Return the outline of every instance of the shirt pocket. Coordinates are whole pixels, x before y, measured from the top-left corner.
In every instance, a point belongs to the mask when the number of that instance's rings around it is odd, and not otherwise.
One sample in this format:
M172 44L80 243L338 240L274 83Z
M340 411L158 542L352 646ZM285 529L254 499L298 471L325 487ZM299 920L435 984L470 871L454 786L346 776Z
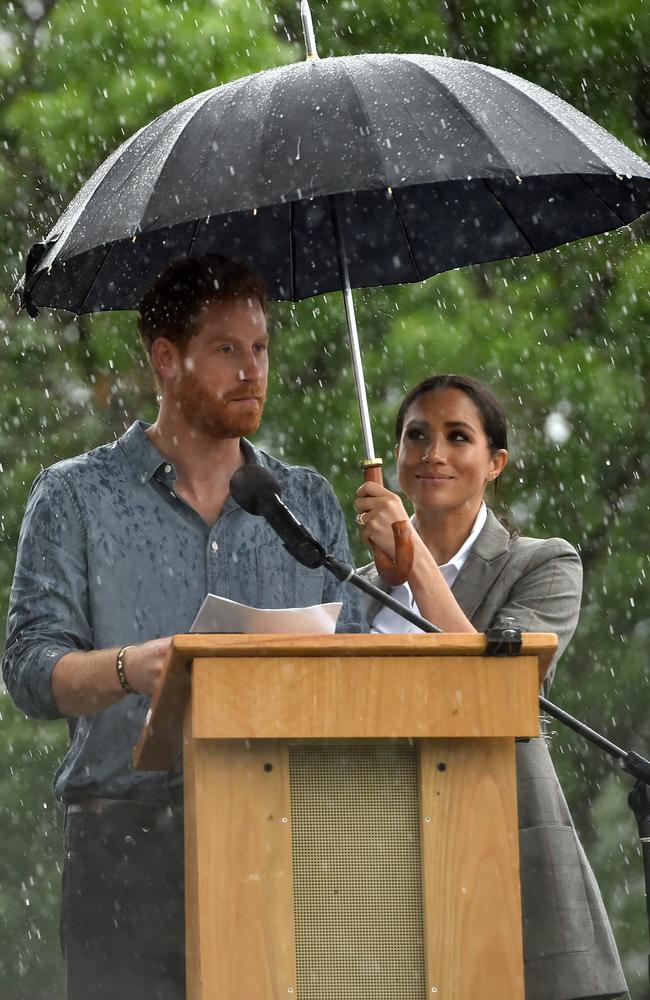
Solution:
M311 569L302 565L279 544L262 544L256 549L258 599L257 606L263 608L275 608L306 607L321 603L323 599L324 568Z

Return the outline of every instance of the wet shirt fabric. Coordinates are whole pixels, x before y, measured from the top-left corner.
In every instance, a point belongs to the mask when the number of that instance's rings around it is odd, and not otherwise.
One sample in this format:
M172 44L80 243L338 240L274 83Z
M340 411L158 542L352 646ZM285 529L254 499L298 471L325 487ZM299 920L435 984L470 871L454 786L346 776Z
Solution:
M145 424L137 421L118 441L46 469L34 482L24 517L9 608L3 676L15 703L28 715L42 719L61 718L50 689L54 664L68 652L134 644L158 637L187 632L207 592L258 607L281 608L343 600L337 632L368 631L361 600L352 587L343 585L323 569L311 570L294 561L266 521L248 514L229 496L216 523L210 527L174 490L175 472L145 436ZM178 772L138 772L131 767L131 754L150 702L147 696L133 695L92 716L69 720L71 746L54 779L55 796L68 802L84 794L166 800L183 780ZM284 501L325 546L327 551L348 562L350 558L342 511L327 480L308 469L286 466L243 440L244 459L267 467L280 484Z

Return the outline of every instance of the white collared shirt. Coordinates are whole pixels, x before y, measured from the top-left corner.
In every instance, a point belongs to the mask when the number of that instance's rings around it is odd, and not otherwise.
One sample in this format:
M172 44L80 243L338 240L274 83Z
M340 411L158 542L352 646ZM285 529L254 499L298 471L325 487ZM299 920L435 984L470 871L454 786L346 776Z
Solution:
M487 520L487 505L483 502L480 508L471 531L464 543L451 559L438 567L447 585L451 588L462 569L475 543ZM392 634L409 633L420 633L421 629L402 618L395 612L383 606L375 617L369 631L375 633ZM408 583L390 589L391 596L402 604L412 609L416 614L420 614Z

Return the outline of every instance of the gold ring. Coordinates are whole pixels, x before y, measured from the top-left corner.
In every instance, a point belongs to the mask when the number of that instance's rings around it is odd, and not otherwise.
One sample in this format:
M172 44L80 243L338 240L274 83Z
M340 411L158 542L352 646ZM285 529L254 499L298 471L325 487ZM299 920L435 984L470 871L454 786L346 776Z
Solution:
M365 525L365 521L366 513L368 512L363 512L356 515L356 521L359 526L363 527Z

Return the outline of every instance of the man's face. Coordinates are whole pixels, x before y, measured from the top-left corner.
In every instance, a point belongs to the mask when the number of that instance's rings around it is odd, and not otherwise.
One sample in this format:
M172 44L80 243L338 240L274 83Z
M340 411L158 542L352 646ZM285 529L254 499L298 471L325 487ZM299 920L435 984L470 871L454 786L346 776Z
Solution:
M268 337L264 312L257 300L233 299L208 303L202 308L197 325L197 333L182 347L173 345L178 357L177 375L171 382L171 394L185 421L195 430L216 438L234 438L254 432L260 424L266 395L268 372Z

